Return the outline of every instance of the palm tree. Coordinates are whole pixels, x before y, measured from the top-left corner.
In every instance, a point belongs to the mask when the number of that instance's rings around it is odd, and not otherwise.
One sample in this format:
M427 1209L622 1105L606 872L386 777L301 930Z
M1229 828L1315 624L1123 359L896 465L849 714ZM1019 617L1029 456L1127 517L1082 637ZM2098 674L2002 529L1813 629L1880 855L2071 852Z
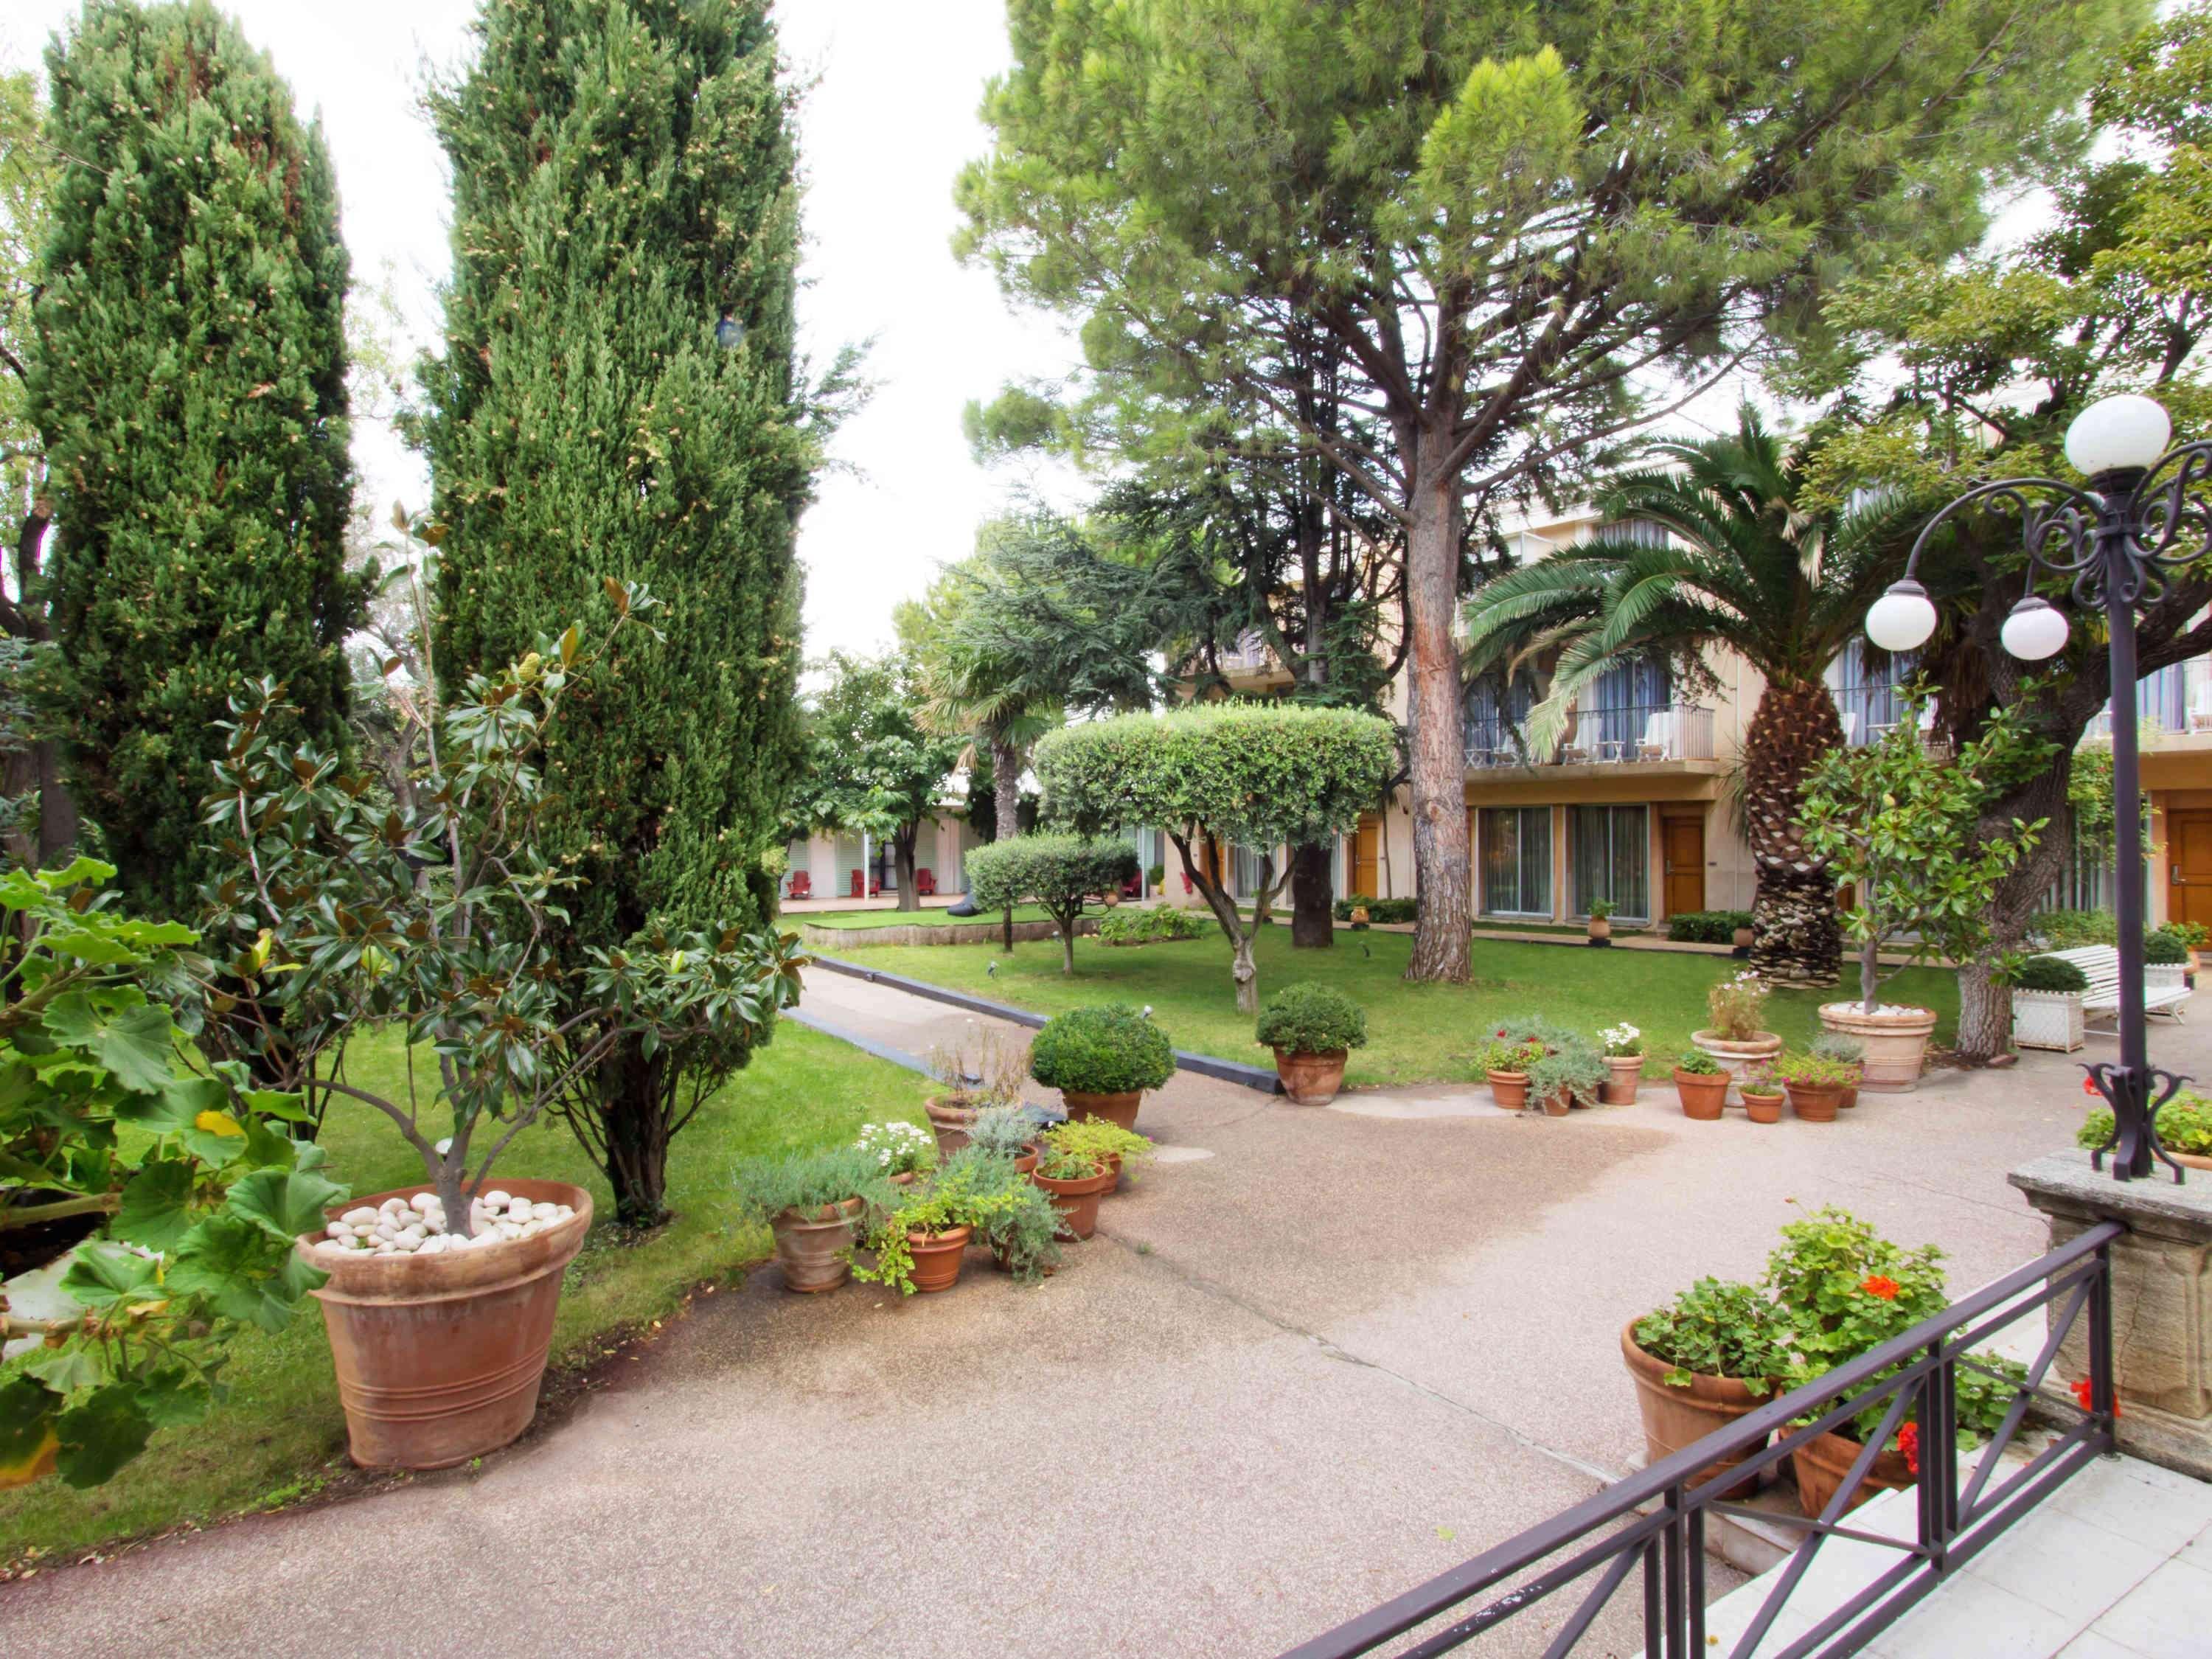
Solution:
M1529 714L1529 738L1545 749L1561 733L1577 693L1612 664L1637 655L1666 657L1692 683L1708 675L1701 653L1716 646L1736 652L1766 679L1744 744L1742 818L1757 872L1753 964L1763 975L1793 983L1834 983L1841 951L1832 875L1802 844L1797 821L1807 769L1844 736L1824 673L1861 629L1866 611L1900 568L1914 520L1906 504L1881 499L1839 511L1808 508L1803 455L1765 429L1756 411L1746 405L1735 435L1657 446L1660 465L1620 477L1599 503L1613 526L1584 543L1485 584L1469 602L1468 672L1534 665L1556 655L1547 696ZM1637 538L1630 525L1660 525L1668 532L1663 546Z

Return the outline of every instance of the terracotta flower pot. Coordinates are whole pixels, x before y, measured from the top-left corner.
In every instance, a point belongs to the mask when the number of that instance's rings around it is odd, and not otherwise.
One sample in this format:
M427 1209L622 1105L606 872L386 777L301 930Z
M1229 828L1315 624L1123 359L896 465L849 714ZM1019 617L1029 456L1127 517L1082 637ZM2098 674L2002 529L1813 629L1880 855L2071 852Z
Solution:
M1711 1433L1725 1429L1736 1419L1776 1398L1771 1389L1754 1394L1749 1384L1735 1379L1693 1373L1689 1387L1672 1386L1662 1380L1673 1367L1647 1353L1633 1340L1633 1319L1621 1331L1622 1354L1635 1385L1650 1462L1656 1463ZM1697 1486L1737 1467L1765 1443L1744 1448L1704 1468L1691 1480Z
M1136 1091L1104 1094L1095 1094L1065 1090L1061 1091L1063 1105L1070 1119L1085 1118L1103 1119L1133 1133L1141 1100L1141 1091Z
M969 1129L977 1115L976 1108L957 1103L950 1099L931 1097L925 1100L924 1105L941 1158L949 1156L968 1144L969 1139Z
M1752 1122L1764 1124L1778 1124L1784 1099L1784 1091L1777 1091L1770 1094L1754 1091L1743 1093L1742 1099L1747 1114Z
M1816 1122L1832 1122L1835 1121L1844 1090L1844 1085L1815 1085L1789 1082L1784 1085L1792 1112L1802 1120Z
M1693 1120L1711 1121L1720 1120L1730 1081L1726 1073L1692 1073L1677 1068L1673 1074L1684 1115Z
M2212 1156L2176 1152L2168 1149L2168 1154L2177 1163L2185 1167L2203 1170L2212 1170Z
M1824 1004L1818 1012L1824 1029L1854 1037L1864 1045L1860 1088L1878 1092L1898 1092L1913 1090L1922 1073L1927 1046L1937 1018L1932 1010L1911 1007L1900 1012L1866 1013L1859 1002Z
M1571 1091L1561 1088L1542 1100L1543 1110L1547 1116L1565 1118L1569 1115L1574 1104Z
M1784 1047L1783 1037L1771 1032L1759 1032L1751 1038L1740 1040L1723 1037L1711 1030L1692 1032L1692 1044L1713 1058L1729 1076L1732 1084L1739 1085L1746 1072L1778 1058Z
M852 1241L854 1224L863 1208L863 1201L858 1196L833 1206L824 1206L807 1216L789 1208L772 1219L775 1256L787 1291L816 1294L840 1287L849 1279L850 1265L843 1253Z
M1502 1109L1518 1112L1527 1107L1528 1078L1525 1073L1488 1071L1486 1075L1495 1104Z
M483 1249L431 1255L350 1255L316 1251L307 1258L331 1275L313 1294L322 1305L353 1461L364 1467L428 1469L455 1466L510 1443L534 1418L564 1270L581 1248L593 1215L591 1194L579 1187L552 1181L513 1180L498 1184L514 1195L573 1206L574 1216L532 1237ZM333 1205L326 1217L422 1191L419 1182Z
M1599 1092L1601 1103L1609 1104L1627 1104L1635 1103L1643 1073L1644 1056L1638 1055L1605 1057L1609 1076Z
M1078 1240L1089 1240L1096 1231L1101 1198L1118 1180L1118 1171L1104 1167L1092 1176L1073 1180L1059 1180L1032 1172L1030 1179L1049 1195L1061 1215L1063 1231Z
M1731 940L1733 949L1740 955L1747 955L1755 942L1754 930L1747 926L1733 930Z
M888 1184L898 1187L911 1187L918 1178L918 1172L909 1170L886 1177Z
M1612 926L1609 920L1594 918L1587 925L1587 937L1595 941L1609 941L1612 933Z
M1023 1153L1014 1159L1015 1172L1023 1175L1031 1174L1036 1167L1041 1153L1041 1146L1036 1143L1031 1143Z
M963 1224L936 1234L908 1232L908 1241L913 1265L908 1275L917 1293L939 1292L951 1288L959 1276L972 1228Z
M1278 1048L1274 1049L1278 1073L1285 1095L1294 1103L1307 1105L1328 1105L1340 1090L1348 1053L1342 1049L1316 1054L1294 1053Z
M1852 1109L1858 1104L1859 1087L1856 1068L1853 1081L1843 1088L1838 1103L1839 1109Z
M1802 1510L1808 1516L1818 1516L1833 1497L1863 1449L1863 1443L1832 1431L1815 1437L1790 1455ZM1881 1452L1845 1509L1847 1514L1885 1490L1901 1489L1913 1486L1915 1478L1902 1452L1893 1447Z

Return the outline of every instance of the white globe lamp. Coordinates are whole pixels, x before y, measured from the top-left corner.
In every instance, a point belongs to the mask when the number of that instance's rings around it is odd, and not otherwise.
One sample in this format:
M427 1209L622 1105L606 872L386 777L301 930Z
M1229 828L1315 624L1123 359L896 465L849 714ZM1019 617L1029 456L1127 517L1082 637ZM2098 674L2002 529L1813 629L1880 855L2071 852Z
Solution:
M1933 635L1937 620L1936 612L1923 586L1908 577L1893 585L1869 611L1866 622L1867 638L1887 653L1903 653L1916 650Z
M2041 598L2031 595L2015 604L2001 629L2001 639L2006 651L2018 660L2038 663L2050 659L2063 647L2069 635L2069 625L2063 614Z
M2134 393L2105 398L2082 411L2069 426L2063 445L2068 460L2081 472L2092 477L2112 471L2147 469L2164 453L2171 435L2171 422L2166 410L2154 399Z

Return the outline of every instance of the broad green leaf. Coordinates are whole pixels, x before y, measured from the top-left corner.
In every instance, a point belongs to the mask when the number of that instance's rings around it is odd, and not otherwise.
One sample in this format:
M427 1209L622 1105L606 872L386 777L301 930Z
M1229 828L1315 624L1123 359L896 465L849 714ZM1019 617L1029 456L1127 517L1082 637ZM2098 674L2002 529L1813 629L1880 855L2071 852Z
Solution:
M162 1134L178 1134L190 1128L203 1113L222 1110L229 1097L224 1084L216 1079L170 1077L155 1091L129 1096L118 1102L113 1109L117 1120Z
M135 1382L116 1381L101 1387L80 1405L61 1413L56 1426L61 1442L56 1467L65 1483L84 1489L102 1484L143 1450L155 1427L140 1406L138 1385Z
M0 1490L26 1486L53 1471L59 1446L54 1422L62 1402L61 1397L31 1376L20 1374L0 1382Z
M297 1235L320 1231L325 1224L324 1211L346 1198L349 1190L316 1174L289 1170L264 1169L242 1177L229 1189L226 1210L255 1224L289 1244Z
M113 1236L152 1249L167 1251L173 1247L192 1224L188 1205L193 1182L193 1166L185 1159L169 1158L146 1163L125 1185L110 1230Z
M23 1370L63 1396L105 1382L110 1373L102 1346L90 1342L73 1341L58 1349L44 1350L24 1364Z
M139 1406L156 1428L185 1426L204 1419L213 1398L210 1386L183 1366L167 1366L150 1370L141 1380Z
M103 1310L161 1298L159 1262L117 1244L93 1240L80 1247L61 1281L62 1288L83 1307Z
M297 1279L286 1276L285 1268L293 1253L289 1238L281 1248L260 1225L226 1212L205 1218L185 1236L167 1273L167 1283L174 1293L204 1297L222 1316L275 1332L289 1322L301 1290Z
M172 1023L167 1009L154 1004L121 1006L104 1006L82 991L64 994L46 1009L42 1022L45 1030L58 1042L94 1054L128 1087L144 1092L161 1090L172 1078ZM117 993L103 993L103 999L113 999Z
M303 1123L312 1121L312 1115L307 1109L301 1093L260 1089L242 1091L241 1098L247 1108L253 1112L289 1122Z

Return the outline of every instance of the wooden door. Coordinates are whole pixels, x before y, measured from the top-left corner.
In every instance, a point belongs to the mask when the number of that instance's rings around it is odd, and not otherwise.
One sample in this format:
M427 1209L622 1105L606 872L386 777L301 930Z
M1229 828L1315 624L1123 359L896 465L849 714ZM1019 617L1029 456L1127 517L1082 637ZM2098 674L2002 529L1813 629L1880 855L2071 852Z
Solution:
M2212 811L2177 811L2167 813L2169 875L2168 917L2171 921L2187 921L2212 927Z
M1364 814L1359 818L1352 845L1350 892L1370 897L1382 897L1378 886L1382 825L1380 815Z
M1703 910L1705 907L1705 866L1704 823L1701 817L1668 817L1662 819L1662 839L1665 915L1672 915Z

